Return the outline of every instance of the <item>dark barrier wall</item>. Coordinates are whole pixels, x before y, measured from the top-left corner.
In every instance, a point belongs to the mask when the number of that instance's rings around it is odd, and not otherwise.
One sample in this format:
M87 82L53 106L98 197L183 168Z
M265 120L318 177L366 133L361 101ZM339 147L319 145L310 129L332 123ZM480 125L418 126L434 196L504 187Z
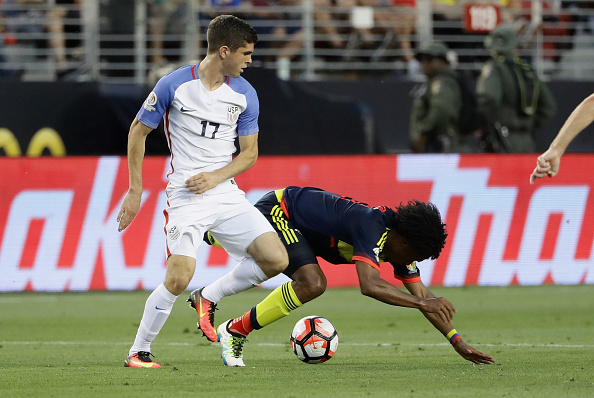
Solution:
M118 92L111 92L96 83L37 83L3 82L0 85L0 128L6 128L17 137L21 150L25 153L35 133L46 127L51 127L60 135L66 147L66 154L73 155L125 154L126 149L128 128L142 101L145 89L132 86L124 87L120 86ZM159 141L154 147L167 149L164 136L155 134L149 142Z
M120 86L107 86L94 83L40 83L0 82L0 128L8 129L16 137L24 154L34 134L43 128L50 127L58 132L65 145L67 155L125 155L129 126L152 87ZM363 103L351 99L343 100L308 92L295 83L276 80L274 75L260 69L247 70L245 75L258 91L260 102L260 154L352 154L373 152L371 114ZM147 154L154 155L169 154L161 123L157 132L150 133L147 139Z
M400 81L304 82L283 82L263 70L254 68L246 71L245 75L258 91L261 106L260 125L260 153L264 155L383 153L401 153L408 151L408 130L411 101L409 93L414 84ZM107 86L94 83L42 83L0 82L0 134L6 135L6 129L15 136L24 154L34 134L43 128L50 127L62 137L68 155L124 155L126 151L127 133L131 122L151 88L134 86ZM558 103L558 111L552 122L536 134L537 147L540 152L545 149L572 110L581 100L594 91L594 82L551 82L550 86ZM149 135L147 141L147 155L169 154L161 125L158 130ZM588 131L581 134L569 148L569 152L594 152L594 130L591 126Z

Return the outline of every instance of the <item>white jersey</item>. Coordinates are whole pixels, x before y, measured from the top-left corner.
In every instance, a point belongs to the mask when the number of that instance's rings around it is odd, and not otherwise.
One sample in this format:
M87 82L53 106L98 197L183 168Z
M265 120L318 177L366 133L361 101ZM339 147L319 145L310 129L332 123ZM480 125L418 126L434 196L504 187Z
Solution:
M205 88L198 76L198 65L190 65L178 69L161 78L149 95L137 115L137 119L147 127L156 128L162 118L164 122L164 129L171 154L171 167L168 174L169 182L167 189L169 197L182 195L186 192L185 181L190 177L201 172L209 172L222 168L231 162L233 154L236 150L234 142L238 135L250 135L258 132L259 101L255 90L243 77L233 78L227 77L224 84L212 92ZM219 184L229 186L229 180ZM218 192L215 187L211 193Z

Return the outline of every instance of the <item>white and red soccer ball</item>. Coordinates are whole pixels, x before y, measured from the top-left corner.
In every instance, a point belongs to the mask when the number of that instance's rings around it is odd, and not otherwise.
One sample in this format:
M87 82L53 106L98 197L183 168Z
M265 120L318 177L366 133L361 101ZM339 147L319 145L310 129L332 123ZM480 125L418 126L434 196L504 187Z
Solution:
M300 319L295 325L291 333L290 342L292 350L301 361L312 364L321 363L330 359L336 352L339 340L337 332L334 326L326 318L311 315Z

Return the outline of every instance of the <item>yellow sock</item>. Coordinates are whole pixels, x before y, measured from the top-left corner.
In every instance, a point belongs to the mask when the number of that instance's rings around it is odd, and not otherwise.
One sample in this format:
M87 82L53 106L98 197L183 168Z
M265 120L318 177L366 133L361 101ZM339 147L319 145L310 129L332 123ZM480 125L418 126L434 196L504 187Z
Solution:
M282 285L269 294L263 301L256 305L255 309L256 321L254 324L252 317L252 326L254 329L258 329L286 316L293 310L303 305L302 304L295 293L292 287L292 282L287 283Z

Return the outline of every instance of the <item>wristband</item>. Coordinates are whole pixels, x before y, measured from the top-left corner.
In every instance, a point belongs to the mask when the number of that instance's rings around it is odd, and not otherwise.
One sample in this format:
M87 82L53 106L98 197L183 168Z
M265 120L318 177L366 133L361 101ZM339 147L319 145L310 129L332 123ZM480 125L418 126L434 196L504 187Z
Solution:
M447 333L446 338L449 339L450 343L454 346L455 342L461 339L461 336L457 333L456 329L452 329L451 331Z

